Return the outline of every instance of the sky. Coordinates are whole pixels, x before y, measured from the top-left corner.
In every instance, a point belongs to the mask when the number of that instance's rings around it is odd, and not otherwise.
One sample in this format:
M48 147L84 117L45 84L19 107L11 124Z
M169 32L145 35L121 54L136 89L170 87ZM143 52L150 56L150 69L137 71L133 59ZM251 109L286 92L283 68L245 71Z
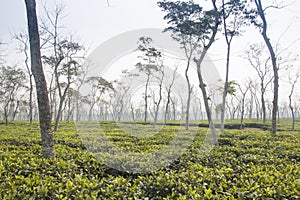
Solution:
M55 5L62 2L65 7L63 19L61 23L65 32L75 34L91 51L102 43L114 36L127 31L142 28L162 28L166 27L166 23L163 19L164 14L157 5L155 0L110 0L110 6L108 6L106 0L37 0L37 8L38 16L44 15L44 6L51 10ZM274 44L279 42L281 50L289 47L287 51L292 52L292 55L296 55L300 50L300 0L290 0L284 2L293 2L293 4L280 10L272 9L268 10L267 15L267 19L269 23L269 37ZM13 34L26 31L27 25L24 0L1 0L0 15L0 41L10 44L12 35ZM248 61L242 58L244 52L252 43L263 42L262 38L257 29L249 28L241 36L233 40L231 70L230 79L239 81L255 76L255 72L249 65ZM223 37L219 34L215 43L209 51L209 55L213 60L220 74L224 78L225 68L226 46ZM6 56L12 62L16 61L12 53ZM196 0L201 5L205 5L210 1ZM294 65L299 68L300 64L298 60ZM11 50L13 45L8 45ZM263 0L263 3L270 1Z

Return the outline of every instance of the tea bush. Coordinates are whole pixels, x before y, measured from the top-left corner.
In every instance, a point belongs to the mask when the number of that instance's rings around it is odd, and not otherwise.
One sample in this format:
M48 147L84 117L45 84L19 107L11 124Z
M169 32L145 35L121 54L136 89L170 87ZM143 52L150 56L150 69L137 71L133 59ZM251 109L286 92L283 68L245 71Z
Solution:
M52 159L43 159L41 153L41 141L38 124L29 125L25 122L17 122L8 126L0 125L0 199L292 199L300 199L300 172L299 168L300 152L300 132L283 131L272 137L269 131L239 130L227 130L219 136L219 145L208 153L204 153L202 143L206 133L206 129L199 128L192 144L187 151L172 163L151 173L139 174L134 174L118 171L105 165L101 160L97 160L91 152L82 143L73 123L63 123L59 132L55 133L55 143L56 157ZM113 123L104 123L103 127L108 138L121 148L135 152L147 153L155 151L163 147L176 135L176 126L165 126L160 133L148 138L138 139L123 132Z

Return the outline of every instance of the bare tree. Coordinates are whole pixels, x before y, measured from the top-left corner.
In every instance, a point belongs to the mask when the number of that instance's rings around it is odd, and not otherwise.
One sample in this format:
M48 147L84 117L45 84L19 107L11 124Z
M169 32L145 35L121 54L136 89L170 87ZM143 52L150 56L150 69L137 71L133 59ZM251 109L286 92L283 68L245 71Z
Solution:
M251 97L250 95L249 110L248 117L249 119L253 118L253 114L257 113L256 114L256 119L258 120L259 118L261 109L260 108L260 102L258 98L257 91L259 90L258 87L259 87L258 84L253 81L252 80L252 84L250 88L250 93Z
M172 32L172 36L174 40L180 43L184 51L185 56L187 60L185 71L185 76L187 83L187 89L188 93L185 112L185 127L187 131L189 128L190 108L191 103L192 85L189 76L189 71L193 57L196 51L199 46L198 42L200 38L194 37L193 33L191 32L187 33L179 32L177 31L179 30L173 27L169 27L164 30L166 31L170 31ZM179 20L183 22L189 20L190 16L186 15L179 15L177 20Z
M297 83L300 76L299 71L296 72L298 73L296 73L292 76L293 75L289 74L289 83L291 87L291 89L289 95L289 107L291 112L292 118L292 130L296 129L295 128L295 109L293 105L293 96L295 88L296 83Z
M158 69L156 73L154 74L154 78L155 78L158 85L158 99L155 99L153 96L154 104L154 119L153 126L155 127L158 120L158 116L160 108L161 103L163 99L163 86L165 78L165 67L161 61L161 63L157 69Z
M264 52L264 46L260 44L252 44L254 45L250 45L249 49L245 51L247 58L251 65L255 70L256 71L260 81L261 102L262 114L263 119L263 123L266 123L266 111L265 98L265 94L267 90L267 88L270 84L274 78L269 76L271 69L270 64L269 66L270 57L264 58L266 59L263 58Z
M74 82L74 77L78 76L79 69L81 66L80 60L84 57L79 53L84 49L82 45L75 41L73 41L73 36L69 36L69 38L63 38L60 34L60 27L59 23L63 13L64 7L63 5L56 5L54 11L49 11L45 8L47 20L42 21L42 30L47 33L46 41L48 42L49 46L53 49L50 55L44 55L42 56L44 63L48 64L52 68L53 72L53 78L51 82L51 87L52 96L54 108L52 106L52 113L55 108L55 120L54 131L58 131L59 122L62 116L62 113L69 89ZM56 94L58 94L58 104L56 102ZM56 109L56 103L58 106L58 109ZM55 86L52 89L52 84Z
M46 158L50 158L54 157L55 150L54 147L53 136L51 128L51 117L49 100L48 96L47 85L42 65L40 47L40 41L38 27L36 11L36 4L35 0L25 0L26 8L27 12L28 28L30 46L31 60L31 69L35 80L36 86L37 95L39 111L40 126L41 132L43 152L43 156Z
M167 117L170 113L170 108L171 98L171 94L172 88L174 84L177 77L177 75L176 77L178 67L176 66L174 70L173 71L172 77L170 82L166 84L166 87L165 88L167 92L166 102L165 107L164 118L164 122L165 124L167 120L168 119L166 118L171 119Z
M132 83L133 79L138 77L138 74L127 71L129 70L126 70L122 71L122 81L115 81L115 82L117 85L113 94L113 98L111 101L111 102L113 113L112 113L118 121L121 121L122 116L126 107L127 106L128 110L133 109L133 105L129 103L131 101L129 100L131 93L130 95L130 90ZM132 116L134 122L134 110ZM131 105L131 109L128 105L129 104ZM127 118L129 117L128 115Z
M243 129L243 125L245 110L245 104L246 96L250 87L251 87L252 83L251 80L249 83L245 84L244 89L239 83L238 86L241 94L240 103L240 110L241 108L240 113L241 113L240 120L240 127L241 131Z
M227 104L227 110L229 111L230 119L233 119L231 120L235 119L236 115L236 114L238 111L240 107L240 105L241 104L237 103L237 97L235 96L230 96L230 101L225 103Z
M29 57L28 53L29 49L28 44L28 35L23 33L19 33L21 34L15 34L14 37L18 42L19 40L20 45L18 49L21 53L24 53L25 57L24 63L25 65L27 74L29 78L29 118L30 124L32 124L33 118L33 87L34 89L33 81L33 77L29 64Z
M91 86L91 90L90 94L86 97L86 100L90 107L89 110L89 120L92 120L93 118L93 112L94 106L102 100L102 95L106 93L106 92L110 90L114 90L112 83L101 77L97 76L91 76L93 77L89 77L86 79L86 83L87 83Z

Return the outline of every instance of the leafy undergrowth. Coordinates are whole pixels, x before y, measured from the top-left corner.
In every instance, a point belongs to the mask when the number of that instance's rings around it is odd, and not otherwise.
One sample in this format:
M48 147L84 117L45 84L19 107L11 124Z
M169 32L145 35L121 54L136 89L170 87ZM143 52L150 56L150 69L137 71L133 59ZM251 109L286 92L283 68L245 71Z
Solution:
M146 199L279 199L299 199L300 179L299 161L300 157L300 132L280 132L275 136L271 136L269 132L265 131L243 130L228 130L221 134L219 140L219 146L215 147L208 153L204 153L202 143L206 133L206 129L197 129L197 134L191 146L187 151L171 164L151 173L139 174L124 173L108 167L102 161L95 158L82 143L72 123L64 123L59 132L55 133L56 158L50 159L43 159L41 153L41 141L37 123L31 126L20 122L7 127L0 125L0 199ZM107 123L102 125L108 138L121 148L135 152L153 152L163 147L176 133L174 127L164 127L161 132L149 138L137 139L123 132L113 123Z

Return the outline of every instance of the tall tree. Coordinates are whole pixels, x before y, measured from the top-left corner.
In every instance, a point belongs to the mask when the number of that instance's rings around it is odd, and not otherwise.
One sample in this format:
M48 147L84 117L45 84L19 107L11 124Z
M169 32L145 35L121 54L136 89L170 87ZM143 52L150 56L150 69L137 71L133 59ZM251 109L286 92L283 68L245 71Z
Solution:
M28 35L23 33L19 33L21 34L15 34L14 37L18 42L19 40L20 45L18 49L20 52L24 53L25 58L24 62L26 69L27 74L29 78L29 120L30 124L32 124L33 118L33 91L34 87L33 82L33 76L30 68L29 61L29 54L28 39Z
M178 29L178 27L171 26L167 28L166 27L165 31L169 31L172 33L172 37L175 41L179 42L184 51L185 56L187 60L185 71L185 76L187 83L187 89L188 93L185 112L185 127L187 131L189 129L190 107L191 103L192 85L189 76L189 71L191 64L193 60L193 56L195 56L195 52L200 48L198 41L199 42L201 36L197 37L193 32L182 31ZM190 3L184 2L159 2L159 6L163 8L163 10L173 10L176 12L182 12L186 14L181 14L177 13L176 16L176 22L177 24L181 23L183 25L185 22L187 26L189 26L188 22L193 18L197 18L197 13L192 8ZM188 15L191 10L195 14ZM203 9L199 7L198 13ZM169 17L165 16L165 20ZM173 16L175 13L172 13Z
M196 38L195 41L197 41L201 47L200 50L200 54L195 56L193 60L196 64L199 83L199 86L202 92L203 99L207 116L208 121L214 144L217 144L217 135L214 123L213 122L212 115L205 83L201 68L203 67L203 62L206 55L209 49L214 42L219 26L221 23L220 12L216 4L216 0L211 0L212 6L212 10L204 11L202 7L192 1L187 2L179 1L174 2L172 1L166 1L158 2L158 5L167 13L163 18L168 21L169 26L166 30L172 30L180 34L191 35Z
M40 39L39 35L37 19L36 10L36 4L35 0L25 0L26 7L27 13L28 29L30 46L31 64L31 68L35 81L36 85L39 113L40 126L42 141L42 146L43 156L46 158L51 158L55 156L55 151L52 132L51 127L51 117L49 100L48 96L47 85L42 65L40 47Z
M260 84L261 99L261 103L263 123L266 123L266 107L265 96L267 89L267 88L271 83L273 79L273 77L268 77L271 70L271 68L269 64L270 58L270 57L264 58L266 59L263 58L264 52L264 46L259 44L252 44L254 45L250 45L249 49L245 51L247 58L250 63L250 64L255 70L259 78Z
M277 5L273 5L265 7L262 5L262 1L260 0L254 0L249 3L254 4L253 9L247 9L245 13L247 17L251 20L251 23L255 25L259 30L261 34L268 49L271 59L273 71L273 78L274 76L273 85L273 93L272 112L272 134L276 134L277 130L277 121L278 101L279 79L277 61L275 52L268 35L268 23L266 17L266 10L269 8L279 8L279 6ZM274 4L277 1L273 1Z
M80 62L75 58L79 52L84 48L79 44L68 40L64 40L57 43L56 52L54 56L43 56L44 62L48 64L53 67L55 82L56 88L58 92L59 101L57 113L56 112L54 131L58 131L59 122L61 118L64 104L71 86L74 82L74 77L78 76L79 69L81 66Z
M138 50L144 54L141 57L143 61L144 62L137 62L136 66L138 70L146 75L146 81L144 95L144 121L145 125L147 123L148 115L148 100L149 96L148 93L150 81L152 76L154 72L158 71L158 59L160 59L162 55L160 54L162 53L152 46L152 39L149 37L140 37L138 41L139 45L137 49Z
M78 75L79 70L82 66L81 61L83 57L81 54L82 50L84 49L82 45L75 41L73 36L65 37L62 35L61 28L60 24L64 9L64 4L57 4L52 12L45 8L47 20L43 20L42 23L41 28L45 34L44 40L52 51L49 51L50 53L42 56L44 63L50 66L53 71L51 80L50 85L50 97L52 97L51 106L51 111L54 115L55 120L54 131L58 131L58 127L63 113L65 101L67 100L67 95L71 86L74 82L74 77ZM55 102L57 98L58 102Z
M227 47L226 66L226 70L225 81L223 91L223 95L221 109L221 131L224 131L225 113L226 99L228 92L229 71L230 61L231 47L232 41L234 37L240 35L240 30L244 23L242 12L244 8L243 6L246 5L241 1L243 0L222 0L222 6L221 13L223 22L224 34Z

